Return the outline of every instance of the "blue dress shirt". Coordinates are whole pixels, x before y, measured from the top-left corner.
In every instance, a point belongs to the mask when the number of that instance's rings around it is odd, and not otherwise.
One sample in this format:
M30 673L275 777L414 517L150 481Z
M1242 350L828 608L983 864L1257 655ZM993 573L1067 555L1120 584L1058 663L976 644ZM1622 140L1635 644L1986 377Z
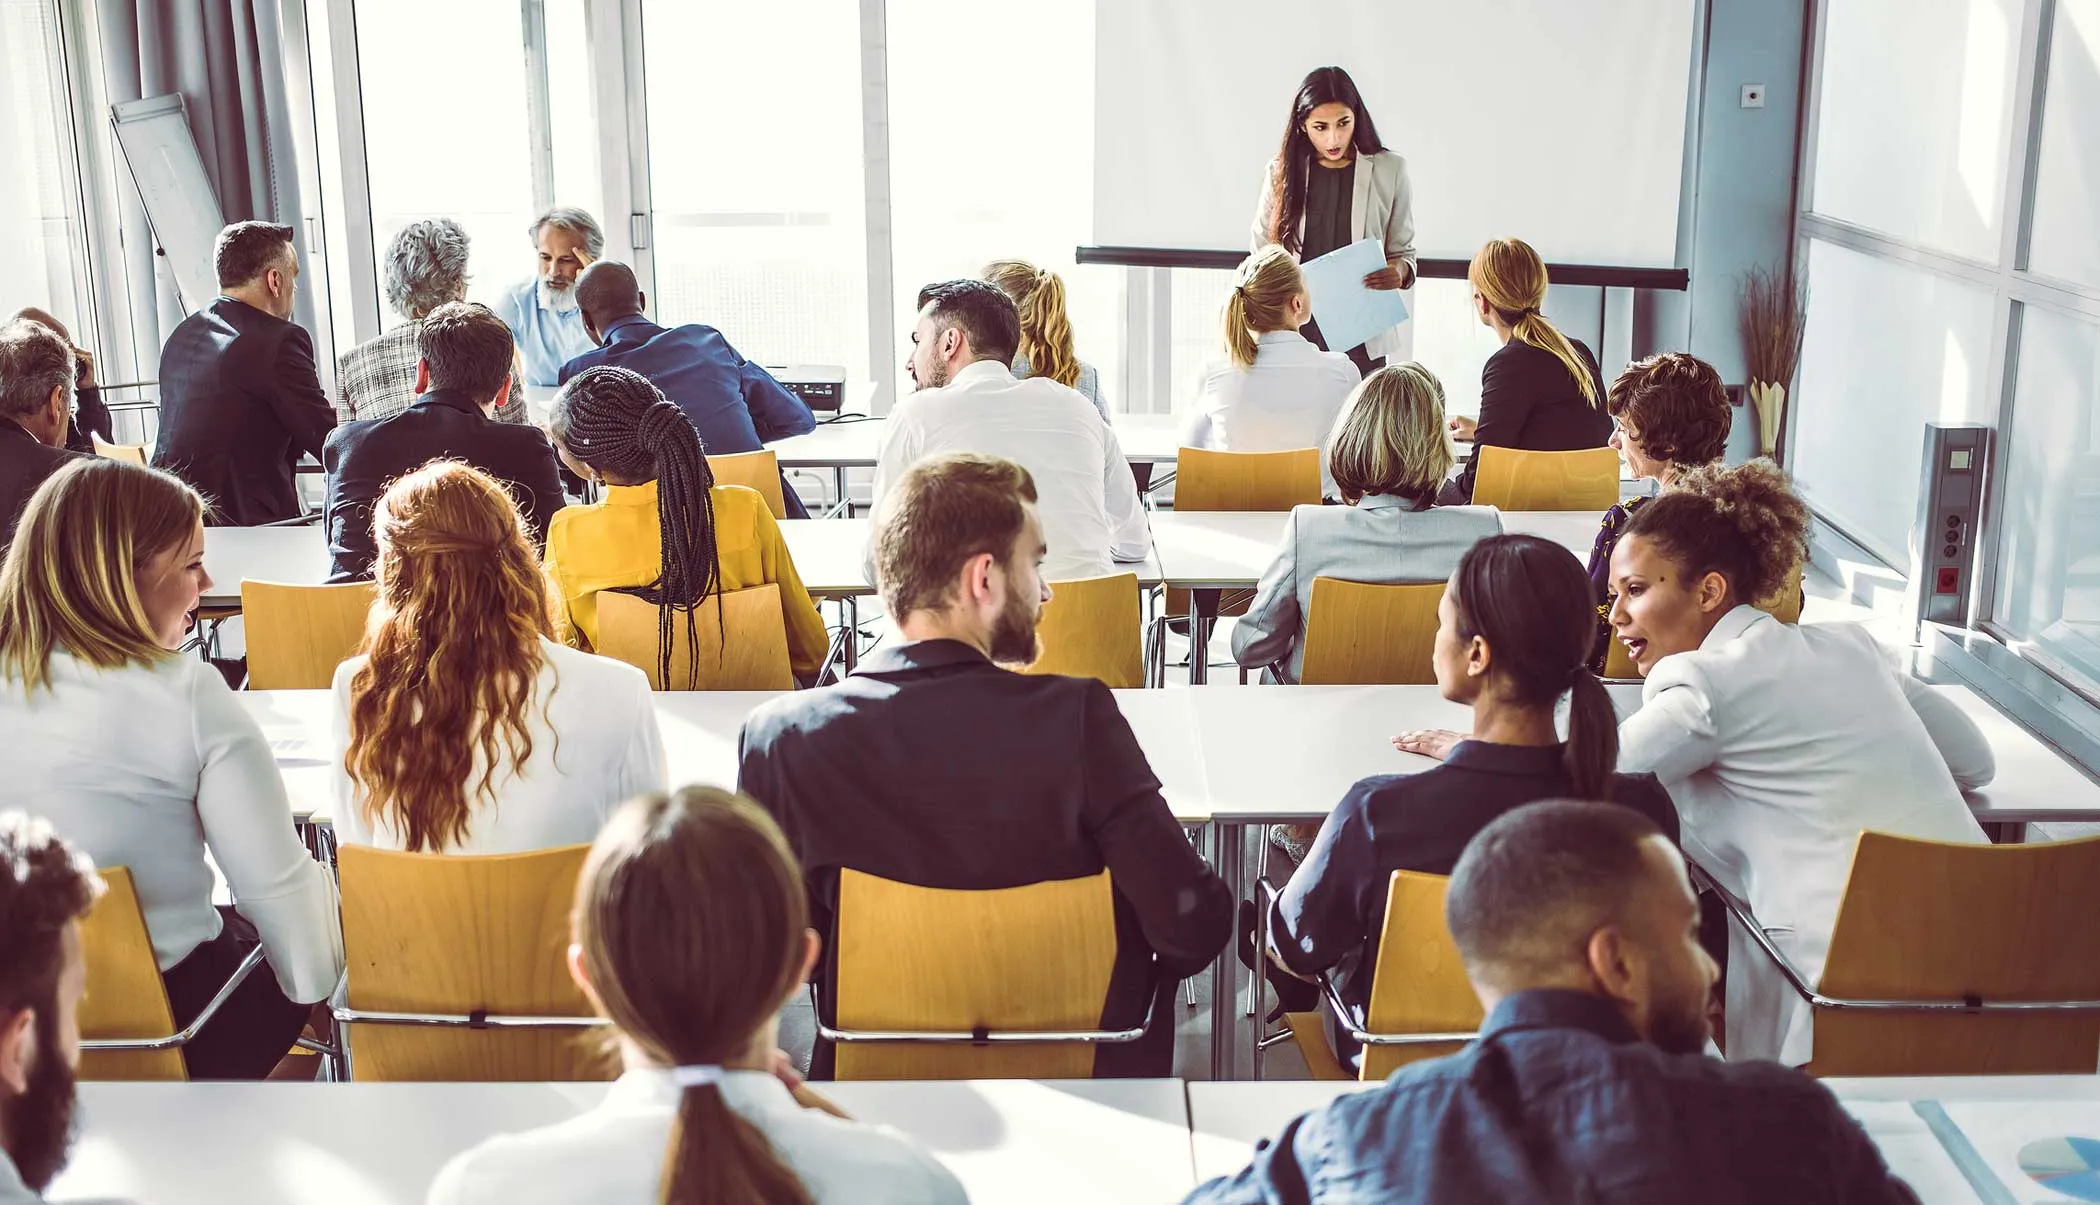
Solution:
M711 455L757 452L765 442L812 431L815 417L802 401L783 387L761 366L744 359L715 328L695 324L666 329L637 314L608 323L605 343L575 356L559 371L561 384L588 368L603 365L625 368L643 375L687 414L700 434L705 451Z
M511 330L523 363L525 384L531 386L552 386L560 383L562 366L572 358L591 349L594 345L584 327L580 310L554 311L539 306L536 278L527 280L507 290L495 308Z
M1477 1040L1458 1054L1405 1066L1382 1085L1293 1119L1275 1140L1260 1143L1248 1168L1198 1188L1186 1205L1272 1205L1437 1202L1583 1203L1587 1205L1744 1205L1837 1203L1915 1205L1917 1196L1889 1171L1872 1141L1822 1084L1800 1072L1769 1062L1726 1063L1697 1054L1674 1055L1641 1041L1615 1004L1599 996L1564 990L1532 990L1509 995L1488 1015Z

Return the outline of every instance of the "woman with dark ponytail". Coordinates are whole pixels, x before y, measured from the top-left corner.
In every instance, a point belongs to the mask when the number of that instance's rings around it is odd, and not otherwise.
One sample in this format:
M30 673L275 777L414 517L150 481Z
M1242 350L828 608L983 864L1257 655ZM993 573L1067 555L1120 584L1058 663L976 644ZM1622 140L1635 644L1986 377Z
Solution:
M1675 840L1678 823L1669 796L1652 776L1614 773L1618 747L1616 719L1608 694L1588 665L1597 630L1589 585L1582 563L1561 545L1531 535L1500 535L1481 540L1464 555L1441 600L1433 660L1440 694L1473 710L1472 734L1412 731L1392 741L1402 751L1443 759L1443 764L1417 773L1374 777L1356 784L1330 815L1278 902L1277 947L1269 956L1294 975L1307 976L1332 968L1342 999L1360 1008L1368 999L1390 874L1397 869L1448 875L1471 837L1495 818L1527 803L1562 797L1615 801L1642 812ZM1562 696L1570 696L1567 741L1556 734L1556 708Z
M963 1202L966 1194L950 1172L900 1134L850 1121L786 1072L777 1045L777 1013L804 983L818 954L819 939L807 926L805 889L794 857L777 827L751 799L715 788L689 787L629 801L601 831L578 880L572 916L571 973L615 1033L625 1070L596 1109L563 1124L493 1139L458 1156L442 1171L427 1197L431 1205L563 1203L586 1200L607 1205L807 1205Z
M667 688L693 687L669 681L675 624L683 624L689 641L697 638L697 613L710 595L772 583L779 585L792 667L804 679L814 678L827 651L824 626L793 565L776 522L759 493L740 486L716 486L697 432L683 412L644 377L627 369L600 365L573 376L554 400L550 427L558 452L574 473L607 486L603 501L558 511L549 527L544 568L558 591L558 625L567 643L588 650L598 641L596 594L607 589L634 592L660 607L658 680Z

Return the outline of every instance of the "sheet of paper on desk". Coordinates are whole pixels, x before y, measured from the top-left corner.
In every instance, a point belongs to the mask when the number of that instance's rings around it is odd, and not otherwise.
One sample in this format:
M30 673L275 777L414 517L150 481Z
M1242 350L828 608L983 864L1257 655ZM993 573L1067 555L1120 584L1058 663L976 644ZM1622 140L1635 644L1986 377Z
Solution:
M1364 277L1388 266L1381 241L1367 238L1324 255L1302 265L1314 316L1328 348L1336 352L1350 350L1406 320L1408 316L1403 291L1365 289Z
M1840 1100L1842 1105L1866 1131L1892 1172L1909 1184L1926 1205L1974 1205L1978 1196L1923 1118L1916 1113L1910 1100Z
M2068 1191L2069 1182L2058 1188L2047 1187L2022 1168L2022 1151L2039 1140L2068 1138L2100 1139L2100 1099L1973 1101L1942 1100L1941 1106L1991 1174L2009 1191L2004 1200L2057 1205L2068 1200L2091 1199ZM2044 1170L2061 1176L2072 1169L2053 1166Z
M266 734L275 761L279 766L324 765L331 759L321 742L302 732L291 730L267 730Z

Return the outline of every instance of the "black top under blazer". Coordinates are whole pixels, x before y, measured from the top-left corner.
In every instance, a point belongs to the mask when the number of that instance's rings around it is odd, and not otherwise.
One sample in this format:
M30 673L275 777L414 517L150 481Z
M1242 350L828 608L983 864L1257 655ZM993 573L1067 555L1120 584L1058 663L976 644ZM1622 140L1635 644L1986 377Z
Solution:
M75 452L45 445L17 422L0 417L0 554L5 554L29 499L43 481L73 460L83 458Z
M301 510L294 484L294 466L302 454L318 457L337 416L318 382L312 340L302 327L223 295L184 320L164 344L160 362L160 428L152 464L176 474L206 496L208 524L250 526L296 518Z
M1594 405L1584 397L1568 368L1553 354L1513 337L1486 362L1482 375L1482 389L1474 451L1459 479L1447 486L1439 502L1444 505L1463 504L1471 501L1480 447L1494 446L1526 451L1566 451L1607 447L1614 424L1602 406L1605 392L1595 357L1581 340L1570 340L1592 379L1598 401Z

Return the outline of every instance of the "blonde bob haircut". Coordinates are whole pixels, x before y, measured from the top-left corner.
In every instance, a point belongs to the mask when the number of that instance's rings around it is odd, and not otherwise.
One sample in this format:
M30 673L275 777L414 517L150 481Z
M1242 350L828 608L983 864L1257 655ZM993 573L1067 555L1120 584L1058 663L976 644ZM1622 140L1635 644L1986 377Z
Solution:
M160 646L139 595L136 574L145 563L191 538L204 514L204 501L193 489L168 473L110 459L85 458L68 465L47 479L30 498L0 571L0 678L22 685L27 694L50 684L49 662L54 651L62 650L97 670L156 664L173 654Z
M1269 244L1249 256L1239 267L1232 291L1228 294L1223 311L1223 336L1231 362L1242 371L1253 367L1257 354L1257 338L1260 334L1292 328L1288 317L1292 299L1306 290L1298 261L1281 245Z
M1455 462L1445 433L1444 390L1435 375L1420 363L1409 362L1380 368L1364 379L1346 401L1329 440L1328 467L1343 501L1353 504L1369 495L1390 495L1424 500L1433 499Z

